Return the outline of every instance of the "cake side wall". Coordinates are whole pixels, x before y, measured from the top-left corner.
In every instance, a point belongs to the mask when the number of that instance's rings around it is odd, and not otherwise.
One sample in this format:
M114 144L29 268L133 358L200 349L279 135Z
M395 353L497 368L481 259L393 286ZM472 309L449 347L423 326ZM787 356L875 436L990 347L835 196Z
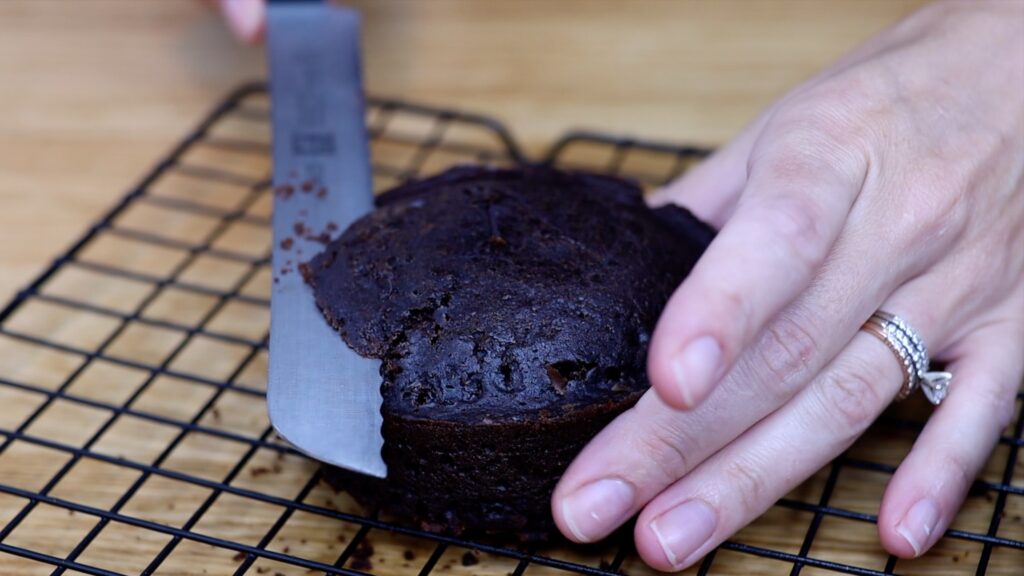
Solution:
M630 407L639 399L639 392L621 401L585 406L554 418L537 414L524 416L523 421L472 425L410 419L385 413L383 432L385 439L384 456L390 475L383 481L325 465L325 477L334 486L348 491L360 502L428 530L452 534L510 534L524 541L549 540L556 532L550 512L550 497L561 474L586 443L616 416Z

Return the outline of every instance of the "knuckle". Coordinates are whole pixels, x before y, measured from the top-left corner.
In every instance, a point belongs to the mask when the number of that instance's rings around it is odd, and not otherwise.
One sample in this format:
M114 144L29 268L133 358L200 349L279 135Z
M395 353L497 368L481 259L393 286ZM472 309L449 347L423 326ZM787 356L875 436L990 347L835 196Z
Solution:
M825 409L826 420L829 425L838 427L837 436L845 441L857 437L876 417L886 402L879 390L882 386L883 376L865 362L852 369L844 369L827 373L818 389Z
M757 159L770 160L769 168L778 180L811 183L827 178L858 182L862 181L868 164L867 143L872 140L866 134L869 122L855 119L859 117L844 101L833 97L811 94L792 105L786 113L779 114L775 119L773 146L762 155L752 156L752 160Z
M824 260L830 239L826 227L822 208L806 196L794 196L774 203L765 210L762 216L776 238L781 241L779 245L790 253L790 259L801 265L805 271L811 271L818 267Z
M996 427L999 431L1003 431L1011 425L1014 419L1016 407L1014 401L1014 395L1010 394L999 402L995 402L992 412L993 416L993 421Z
M1015 402L1015 394L1017 386L1009 380L1007 385L1003 386L999 385L991 386L985 383L977 387L977 400L984 413L991 415L993 427L1000 431L1006 429L1013 421L1016 409Z
M742 459L737 459L726 464L723 471L723 475L730 491L734 491L745 511L754 511L760 508L759 504L767 493L767 482L764 474L756 465Z
M781 392L786 395L793 390L795 382L802 381L802 377L808 373L813 359L817 356L819 348L816 337L797 320L783 313L767 326L755 350L769 378L768 387Z
M940 471L949 478L954 480L959 487L966 488L972 484L976 476L977 472L966 454L955 450L950 451L948 450L940 453L934 469Z
M806 134L800 132L787 134L777 143L778 149L773 151L770 156L752 156L752 161L756 163L750 167L749 171L752 175L761 170L766 170L772 182L804 183L814 181L821 172L821 162L818 157L818 146L816 142L824 138L818 135Z
M634 436L634 448L641 456L641 461L649 463L649 468L640 472L652 477L645 478L643 483L663 485L673 482L691 470L691 457L688 453L693 444L689 439L688 433L676 425L656 424L656 428Z
M946 162L923 161L919 163L903 202L904 206L897 229L906 231L903 242L909 246L944 246L963 233L968 223L971 204L965 196L969 185L963 174Z
M738 334L746 334L748 329L748 319L753 318L754 311L749 297L734 285L727 284L722 286L714 292L718 308L715 312L719 317L735 318L736 322L731 325L731 330L727 327L722 328L726 333L718 340L727 348L731 346L731 342L735 341ZM728 355L729 349L724 352Z

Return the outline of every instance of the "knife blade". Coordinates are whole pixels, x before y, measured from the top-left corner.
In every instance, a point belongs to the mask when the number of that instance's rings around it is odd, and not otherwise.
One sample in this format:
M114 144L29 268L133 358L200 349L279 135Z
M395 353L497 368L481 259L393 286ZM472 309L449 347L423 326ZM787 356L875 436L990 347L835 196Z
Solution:
M349 348L316 307L312 290L302 279L301 265L323 249L324 240L373 208L373 196L360 67L360 19L357 12L323 2L292 2L271 2L267 9L267 54L270 82L274 189L271 312L267 398L269 418L277 433L300 451L316 459L351 470L383 478L387 471L381 453L383 447L379 361L362 357Z

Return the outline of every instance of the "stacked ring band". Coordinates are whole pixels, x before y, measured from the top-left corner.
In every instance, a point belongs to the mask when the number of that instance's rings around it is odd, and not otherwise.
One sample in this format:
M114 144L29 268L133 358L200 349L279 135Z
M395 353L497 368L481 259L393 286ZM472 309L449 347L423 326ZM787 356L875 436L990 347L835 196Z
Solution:
M904 382L896 399L902 400L920 387L929 401L936 406L946 397L953 375L947 372L929 371L930 362L928 350L918 332L902 319L893 314L879 310L868 319L863 329L881 340L894 354L904 369Z

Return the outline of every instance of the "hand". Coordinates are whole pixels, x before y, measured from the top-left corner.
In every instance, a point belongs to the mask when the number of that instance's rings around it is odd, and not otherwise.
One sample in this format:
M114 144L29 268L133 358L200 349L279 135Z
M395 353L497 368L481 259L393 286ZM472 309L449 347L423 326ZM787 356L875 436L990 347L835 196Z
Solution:
M216 0L218 7L230 29L237 38L247 43L253 44L262 41L265 31L266 9L264 0Z
M650 345L648 367L653 389L591 442L568 469L553 495L553 514L564 535L579 542L599 540L639 511L634 537L641 557L655 569L676 570L691 565L852 444L899 392L904 374L892 351L859 328L877 308L898 314L921 332L933 355L955 375L948 398L933 416L887 487L878 522L882 544L899 557L919 556L941 537L1011 416L1024 361L1024 3L975 2L932 5L886 31L777 102L730 144L659 194L656 201L682 203L722 229L703 258L667 304Z

